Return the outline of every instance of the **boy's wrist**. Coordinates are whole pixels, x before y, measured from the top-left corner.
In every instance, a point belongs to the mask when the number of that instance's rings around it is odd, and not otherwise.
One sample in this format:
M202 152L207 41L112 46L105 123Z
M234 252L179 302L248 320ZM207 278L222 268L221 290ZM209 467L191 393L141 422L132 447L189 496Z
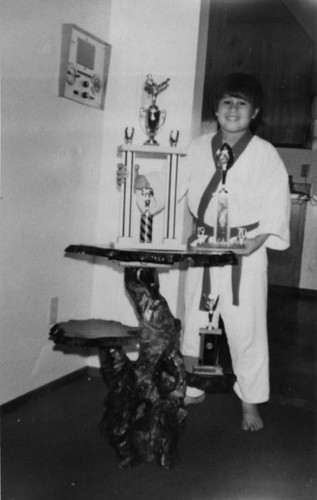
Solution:
M258 235L253 238L247 238L244 242L245 249L242 253L242 255L248 256L250 255L260 248L265 242L269 236L269 234L262 234Z

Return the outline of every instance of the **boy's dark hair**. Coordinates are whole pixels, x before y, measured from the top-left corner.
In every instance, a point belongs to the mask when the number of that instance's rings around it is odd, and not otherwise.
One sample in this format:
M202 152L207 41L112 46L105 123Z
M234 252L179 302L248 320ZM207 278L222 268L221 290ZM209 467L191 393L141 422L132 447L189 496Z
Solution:
M243 73L231 73L220 80L215 90L214 103L215 110L217 110L220 100L226 95L239 98L242 98L251 103L252 106L261 110L263 105L263 89L256 79L251 75Z

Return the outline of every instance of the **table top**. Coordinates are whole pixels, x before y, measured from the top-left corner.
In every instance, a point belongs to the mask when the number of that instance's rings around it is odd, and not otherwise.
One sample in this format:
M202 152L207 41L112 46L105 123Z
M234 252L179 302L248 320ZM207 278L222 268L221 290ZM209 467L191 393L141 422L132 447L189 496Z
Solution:
M180 250L132 249L121 249L110 246L99 246L80 244L71 244L65 250L65 254L83 254L98 257L104 257L110 260L116 261L124 265L137 266L171 266L175 264L187 264L193 266L222 266L228 264L232 265L237 263L237 257L233 252L228 250L211 252L210 251Z

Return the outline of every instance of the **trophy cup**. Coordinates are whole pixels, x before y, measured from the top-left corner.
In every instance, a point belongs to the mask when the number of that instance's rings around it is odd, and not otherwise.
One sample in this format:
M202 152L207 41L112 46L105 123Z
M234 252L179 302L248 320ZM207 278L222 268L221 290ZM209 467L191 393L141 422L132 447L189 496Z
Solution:
M151 75L147 75L147 78L144 87L144 89L150 97L151 103L148 108L141 107L139 116L141 125L143 130L146 134L148 136L148 140L143 144L148 145L159 145L155 138L155 137L163 125L165 121L166 117L166 110L160 110L156 104L156 100L159 93L166 89L170 80L169 78L159 84L155 83Z
M205 305L208 315L208 323L206 327L199 329L199 334L201 338L200 343L199 364L193 368L193 372L200 375L223 375L223 369L219 364L219 341L222 330L219 328L215 328L212 323L214 313L218 305L219 295L215 301L209 294L207 298L204 294Z

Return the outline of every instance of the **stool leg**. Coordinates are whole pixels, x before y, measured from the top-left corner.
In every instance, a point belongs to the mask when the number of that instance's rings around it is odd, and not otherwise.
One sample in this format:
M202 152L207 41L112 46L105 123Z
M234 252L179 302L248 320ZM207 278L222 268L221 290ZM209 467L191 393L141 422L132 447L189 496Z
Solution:
M143 327L140 333L140 342L139 357L133 368L136 375L139 393L139 400L145 402L140 413L139 418L135 417L134 438L137 445L139 458L148 462L154 460L160 465L166 468L172 467L177 457L177 446L180 434L183 428L187 412L184 407L184 399L186 387L183 360L179 350L181 326L180 321L174 318L164 297L160 294L158 274L156 268L134 267L125 267L125 285Z
M102 434L108 438L110 445L114 447L118 455L120 467L126 467L130 465L136 465L137 461L133 449L133 445L131 441L131 420L136 402L137 396L135 375L132 369L132 363L128 358L121 347L99 347L99 354L101 366L101 374L109 389L105 402L105 412L100 426Z

